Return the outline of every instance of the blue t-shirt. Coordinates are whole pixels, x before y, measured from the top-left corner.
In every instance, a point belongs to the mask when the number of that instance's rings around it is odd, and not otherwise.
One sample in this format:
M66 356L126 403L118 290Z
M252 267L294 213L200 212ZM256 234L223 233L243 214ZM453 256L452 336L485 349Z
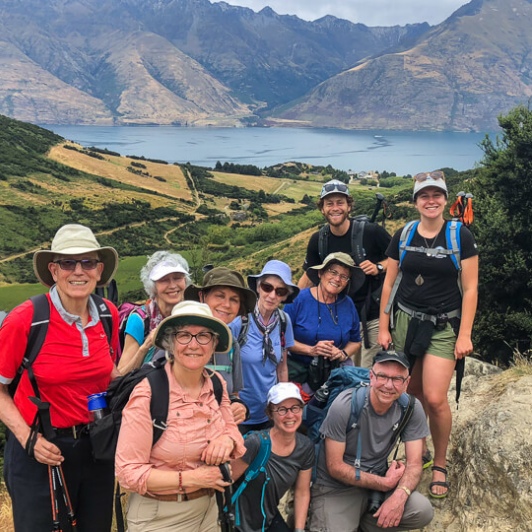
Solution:
M241 349L241 355L244 386L239 395L240 399L246 404L250 411L250 418L242 424L260 424L268 420L265 410L267 403L267 396L269 389L277 383L277 367L268 359L263 365L263 336L251 315L248 315L249 325L246 342ZM280 321L270 335L277 361L280 362L282 354L281 350ZM285 350L291 347L295 344L290 316L286 315ZM241 317L237 317L229 326L234 338L237 339L240 333L242 325Z
M332 340L337 348L342 349L349 342L361 342L359 317L354 304L351 298L343 295L339 297L336 303L328 305L317 301L311 293L311 289L307 288L301 291L294 301L283 308L290 317L293 325L294 336L297 341L313 347L319 340ZM314 357L290 353L290 358L308 365Z
M127 320L125 330L125 335L130 335L140 346L144 343L145 337L145 323L141 316L136 312L131 312ZM153 346L148 351L142 363L147 363L153 359L163 357L165 352ZM160 351L157 357L153 356L156 351Z

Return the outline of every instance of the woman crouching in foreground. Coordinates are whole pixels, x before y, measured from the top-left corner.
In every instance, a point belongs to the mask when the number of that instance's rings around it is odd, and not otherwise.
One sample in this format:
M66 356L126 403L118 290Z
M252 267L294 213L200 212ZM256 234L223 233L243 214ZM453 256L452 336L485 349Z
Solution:
M168 362L164 368L168 376L170 392L167 428L152 448L153 427L150 412L151 389L146 379L136 386L124 411L116 455L116 474L121 486L134 492L130 497L127 514L129 532L186 530L192 532L218 531L215 490L222 491L227 485L218 466L230 459L236 459L244 454L243 440L234 421L225 382L220 378L223 388L223 400L218 404L209 372L205 368L215 351L226 352L231 348L231 333L222 321L213 317L210 309L206 304L186 301L175 306L170 316L161 322L155 334L155 345L166 350Z
M233 477L236 481L234 491L238 490L238 479L242 477L260 450L263 437L269 437L271 441L271 453L265 467L266 471L260 474L247 485L238 499L238 513L237 530L244 532L260 532L266 530L291 531L282 518L277 508L280 500L290 487L294 486L294 532L304 532L310 500L310 485L312 470L314 463L314 446L308 438L297 431L301 424L304 404L297 386L292 382L274 384L268 393L266 413L273 423L272 427L263 431L249 433L245 440L246 452L244 456L232 462Z

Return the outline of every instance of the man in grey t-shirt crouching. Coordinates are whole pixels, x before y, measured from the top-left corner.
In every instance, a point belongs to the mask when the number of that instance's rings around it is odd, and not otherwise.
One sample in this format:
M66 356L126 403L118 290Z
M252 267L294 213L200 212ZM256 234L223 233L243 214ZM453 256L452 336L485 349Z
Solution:
M406 391L409 380L409 364L406 355L393 351L379 351L375 357L370 374L370 384L366 402L359 415L357 426L349 431L353 389L346 390L340 394L331 406L320 430L324 438L321 444L317 469L317 478L312 488L310 528L311 532L336 532L392 530L409 530L423 528L433 519L433 509L428 499L415 490L422 476L422 441L429 433L423 408L416 398L411 417L402 431L402 439L405 444L406 463L393 460L388 467L387 460L395 445L394 431L401 419L403 410L398 401L402 393ZM381 506L375 512L373 500L375 496L381 495ZM355 467L358 451L361 463Z

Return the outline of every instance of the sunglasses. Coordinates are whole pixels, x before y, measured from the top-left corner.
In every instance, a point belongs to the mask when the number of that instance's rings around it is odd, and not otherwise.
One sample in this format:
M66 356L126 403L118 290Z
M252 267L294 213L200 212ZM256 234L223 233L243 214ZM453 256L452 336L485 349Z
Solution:
M265 293L270 293L275 290L275 294L279 297L282 297L287 296L290 292L288 288L284 287L280 287L276 288L272 285L266 282L261 282L259 286Z
M79 260L73 259L59 259L52 262L58 264L61 270L70 271L74 271L78 263L81 265L82 270L94 270L101 261L97 259L83 259Z
M349 191L347 185L342 183L330 183L323 185L321 193L322 197L324 193L330 193L336 191L343 194L349 194Z
M445 181L445 177L443 171L434 171L432 172L425 172L419 173L414 176L414 180L418 182L423 182L430 178L434 180L441 180Z

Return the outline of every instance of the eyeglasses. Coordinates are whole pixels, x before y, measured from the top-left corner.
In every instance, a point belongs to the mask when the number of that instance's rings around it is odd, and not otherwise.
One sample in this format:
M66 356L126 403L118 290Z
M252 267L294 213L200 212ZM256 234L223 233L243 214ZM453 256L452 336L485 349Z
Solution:
M327 183L323 185L321 192L322 199L324 195L327 194L334 192L338 192L342 194L349 195L349 190L346 184L340 183Z
M336 270L330 268L326 270L328 273L334 277L338 277L344 283L349 281L350 279L350 277L343 274L342 274Z
M292 407L288 408L284 407L280 407L274 410L271 411L277 413L282 417L285 416L288 412L289 411L293 413L293 414L297 414L301 412L302 410L302 406L300 405L293 405Z
M79 260L73 259L59 259L52 262L58 264L61 270L70 271L74 271L78 263L81 265L82 270L94 270L101 261L97 259L83 259Z
M430 178L434 180L441 180L445 181L445 177L443 171L434 171L432 172L425 172L419 173L414 176L414 180L418 182L422 182L428 180L426 179Z
M182 331L184 332L179 332L174 336L178 344L184 345L188 345L194 337L199 345L206 345L210 343L217 335L211 332L201 332L196 334L192 334L188 332Z
M259 286L266 293L270 293L275 290L275 294L279 297L282 297L287 296L290 292L288 288L284 287L277 287L277 288L270 284L266 282L261 282Z
M372 369L371 372L375 378L378 384L386 384L388 380L392 380L391 381L394 387L399 387L403 385L407 381L408 377L396 376L389 376L382 374L376 374Z

